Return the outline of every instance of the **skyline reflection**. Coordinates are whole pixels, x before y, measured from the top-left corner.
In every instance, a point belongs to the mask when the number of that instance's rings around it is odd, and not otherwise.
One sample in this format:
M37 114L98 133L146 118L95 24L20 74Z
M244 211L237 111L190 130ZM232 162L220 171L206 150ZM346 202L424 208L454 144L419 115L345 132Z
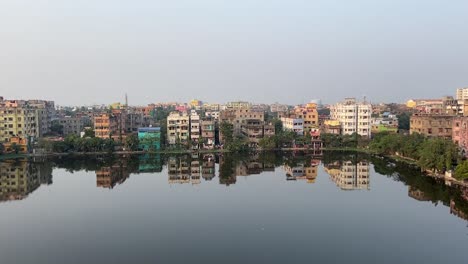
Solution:
M267 153L256 154L240 156L227 154L220 155L210 154L178 155L146 155L122 157L109 157L105 156L87 157L61 157L41 161L30 159L7 160L0 162L0 202L12 201L25 199L42 185L51 185L53 181L53 170L60 168L72 173L76 171L93 171L95 175L96 188L112 189L119 185L124 185L132 175L167 173L167 183L171 185L181 184L198 185L211 181L218 177L219 184L229 186L236 184L238 177L248 177L253 176L266 177L270 173L282 175L284 182L296 181L314 185L316 181L328 173L328 180L344 191L357 190L366 190L370 192L371 164L376 173L389 177L408 186L407 196L419 202L430 202L436 205L440 203L448 207L451 214L468 221L468 187L448 186L442 181L422 176L418 170L402 164L354 154L341 154L325 155L323 159L319 159L301 154ZM323 167L324 174L318 171Z

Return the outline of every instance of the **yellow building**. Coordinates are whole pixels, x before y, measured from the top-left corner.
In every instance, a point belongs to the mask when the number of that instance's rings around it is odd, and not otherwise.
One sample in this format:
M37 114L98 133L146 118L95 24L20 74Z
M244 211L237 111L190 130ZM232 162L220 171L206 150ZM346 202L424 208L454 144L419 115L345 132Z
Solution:
M416 101L412 100L408 100L406 104L407 107L410 108L415 108L417 105Z
M41 136L40 131L40 123L39 110L34 108L24 107L8 107L0 107L0 142L5 145L9 145L14 143L22 145L27 145L27 140L30 138L34 139Z
M310 133L311 130L319 127L318 113L317 109L317 105L314 103L308 103L307 105L303 106L297 106L294 110L296 118L298 118L303 119L304 123L303 125L304 127L304 133Z

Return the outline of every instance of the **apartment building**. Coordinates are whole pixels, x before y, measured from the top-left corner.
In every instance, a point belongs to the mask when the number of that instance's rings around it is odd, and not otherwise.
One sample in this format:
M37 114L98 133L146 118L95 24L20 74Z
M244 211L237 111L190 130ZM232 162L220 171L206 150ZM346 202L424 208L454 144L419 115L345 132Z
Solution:
M359 102L354 98L346 98L344 101L331 106L330 109L331 120L339 120L341 128L341 133L345 135L350 135L356 133L362 136L371 137L371 123L372 105L364 100L363 102Z
M5 100L2 96L0 99L0 142L7 143L14 137L16 142L27 142L27 144L31 144L39 138L50 132L52 119L55 115L54 102L50 101L36 100Z
M82 118L78 117L65 116L58 119L58 123L63 126L63 134L64 136L71 135L80 135L80 134L84 129L84 123Z
M42 136L40 133L40 121L39 114L37 109L26 106L19 106L17 107L0 107L0 140L3 144L7 144L13 140L18 141L14 143L22 142L22 147L24 143L29 144L33 142L38 138Z
M242 133L247 139L251 147L257 147L260 141L264 136L264 121L263 121L256 119L248 119L243 123L241 127Z
M276 103L270 105L270 110L272 113L281 112L287 112L289 108L288 105Z
M203 140L201 141L203 142L201 147L205 149L213 149L215 145L215 121L212 119L206 118L201 121L201 136Z
M432 137L439 137L448 139L452 139L452 131L454 116L450 115L436 114L413 114L410 119L410 134L417 133L427 136Z
M199 148L199 144L201 129L201 122L200 115L194 110L192 110L190 116L190 138L192 142L192 148L197 149Z
M227 122L233 124L234 135L242 135L242 125L246 124L247 120L257 120L263 122L265 118L265 111L249 108L238 108L234 109L230 109L221 111L220 116L220 122Z
M229 102L225 105L226 109L250 109L252 106L252 104L248 102L242 101L236 101L234 102Z
M108 113L103 113L105 114L101 114L94 117L94 126L95 136L98 138L102 138L104 139L111 138L117 134L117 122L115 118L110 114Z
M456 99L459 100L467 100L468 98L468 87L463 87L465 88L458 88L456 91Z
M187 145L190 138L190 116L185 112L171 112L167 119L167 137L169 145L173 145L180 144Z
M129 132L134 132L128 130L128 118L127 114L125 110L118 109L114 109L109 113L103 113L94 117L94 122L95 136L99 138L104 138L102 139L110 138L116 141L120 142L124 140Z
M149 150L153 151L155 150L159 150L161 147L161 128L159 127L142 127L138 129L139 149L140 150L148 151Z
M452 123L452 139L454 143L458 145L464 155L467 156L468 154L468 117L454 117Z
M283 130L286 131L293 131L298 135L304 135L304 121L302 118L288 117L283 117L281 119L283 126Z
M313 129L318 128L319 124L319 120L317 108L317 105L313 103L309 103L304 106L296 106L294 110L295 116L296 118L303 119L304 132L307 133L311 131Z

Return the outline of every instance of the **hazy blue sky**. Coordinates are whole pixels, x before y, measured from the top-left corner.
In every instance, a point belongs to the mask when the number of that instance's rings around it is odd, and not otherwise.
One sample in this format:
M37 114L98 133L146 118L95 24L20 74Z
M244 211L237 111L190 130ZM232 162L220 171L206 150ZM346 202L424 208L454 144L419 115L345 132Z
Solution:
M41 98L55 100L59 105L74 104L109 103L120 100L128 93L131 104L144 104L157 101L186 101L192 98L222 102L239 99L260 102L303 103L315 98L320 98L329 103L341 100L345 96L366 96L374 102L387 101L402 101L416 97L435 97L454 94L456 88L468 86L468 1L418 0L321 0L238 0L232 1L204 0L0 0L0 94L10 98Z

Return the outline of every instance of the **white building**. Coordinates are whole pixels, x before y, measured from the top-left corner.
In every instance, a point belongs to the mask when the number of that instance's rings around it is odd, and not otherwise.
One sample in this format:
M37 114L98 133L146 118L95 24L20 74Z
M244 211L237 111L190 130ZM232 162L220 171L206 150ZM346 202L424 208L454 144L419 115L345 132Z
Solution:
M177 144L175 143L187 144L190 137L189 121L190 117L184 111L183 113L177 112L171 112L167 119L167 133L168 143L172 145Z
M457 89L456 94L456 100L463 100L468 99L468 87L464 87L466 88L461 88Z
M346 98L345 101L335 104L330 107L330 115L332 120L337 120L340 122L342 133L343 135L357 133L362 136L371 137L371 123L372 105L365 101L359 102L354 98Z
M200 117L196 111L194 110L191 111L190 120L190 137L193 142L198 142L198 141L200 137Z
M299 135L303 135L304 133L304 121L302 118L298 118L282 117L281 119L283 126L283 130L286 131L293 131Z

